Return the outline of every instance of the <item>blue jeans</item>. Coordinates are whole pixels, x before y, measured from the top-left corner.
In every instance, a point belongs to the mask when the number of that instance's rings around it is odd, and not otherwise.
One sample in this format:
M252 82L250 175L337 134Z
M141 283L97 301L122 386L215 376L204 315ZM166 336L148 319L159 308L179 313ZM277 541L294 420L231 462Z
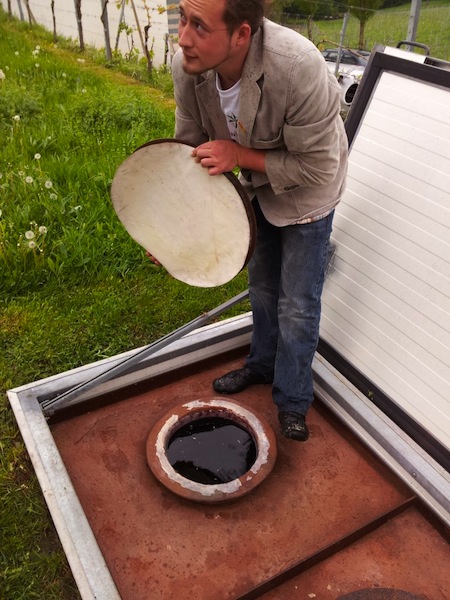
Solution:
M308 224L275 227L265 219L256 199L253 200L258 228L256 248L248 266L250 298L253 316L253 331L250 352L245 362L251 369L273 381L272 395L279 411L292 411L305 415L313 401L312 362L319 338L319 326L321 310L321 298L327 262L327 256L334 212L322 219Z

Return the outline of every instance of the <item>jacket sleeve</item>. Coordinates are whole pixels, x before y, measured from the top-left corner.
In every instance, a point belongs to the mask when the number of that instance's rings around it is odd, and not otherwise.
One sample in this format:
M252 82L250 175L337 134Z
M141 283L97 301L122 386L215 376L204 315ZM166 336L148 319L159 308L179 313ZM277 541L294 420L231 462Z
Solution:
M173 59L172 64L172 74L174 85L174 95L176 104L175 117L175 138L181 141L197 146L207 141L209 137L202 127L201 116L196 101L195 82L195 78L185 74L182 68L182 51L178 50Z
M288 100L282 134L285 148L268 151L266 157L266 175L275 194L279 194L306 186L311 187L328 185L334 181L338 174L341 164L342 148L347 144L345 132L340 114L339 86L336 80L328 71L323 59L317 51L309 51L294 62L290 74Z

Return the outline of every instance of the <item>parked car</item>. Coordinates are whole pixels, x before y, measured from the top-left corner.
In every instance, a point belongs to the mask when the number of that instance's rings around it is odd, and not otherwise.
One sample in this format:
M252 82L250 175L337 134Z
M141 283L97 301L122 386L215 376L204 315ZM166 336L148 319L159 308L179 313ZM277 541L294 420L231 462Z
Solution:
M337 76L342 89L341 98L342 109L347 110L352 102L371 53L365 50L342 49L340 59ZM322 50L322 54L327 64L329 70L334 74L336 70L336 65L339 49L337 48Z
M340 65L357 66L365 67L367 64L370 56L370 52L365 50L347 49L341 49ZM337 61L339 50L338 48L334 48L330 49L325 49L322 54L327 62L336 63Z

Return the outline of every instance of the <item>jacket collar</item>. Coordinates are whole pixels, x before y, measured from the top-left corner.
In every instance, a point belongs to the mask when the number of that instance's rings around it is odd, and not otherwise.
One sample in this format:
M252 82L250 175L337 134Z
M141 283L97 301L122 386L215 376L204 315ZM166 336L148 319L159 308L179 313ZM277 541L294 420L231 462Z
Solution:
M241 91L239 115L239 142L245 146L250 146L250 140L260 101L261 93L261 89L258 83L263 75L263 37L264 31L262 25L253 36L241 78Z
M240 143L245 146L249 146L254 123L260 101L261 91L258 82L263 75L263 26L253 35L241 78L240 103L238 129ZM219 96L216 86L216 71L210 70L200 76L196 89L199 98L202 102L214 126L217 139L225 139L229 136L226 120L221 110Z

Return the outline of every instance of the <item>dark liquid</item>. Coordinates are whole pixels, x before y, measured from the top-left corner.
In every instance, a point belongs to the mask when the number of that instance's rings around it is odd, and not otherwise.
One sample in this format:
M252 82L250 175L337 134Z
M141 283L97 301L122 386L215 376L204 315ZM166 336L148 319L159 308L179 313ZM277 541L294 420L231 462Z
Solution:
M256 445L252 435L242 427L229 419L218 417L205 417L188 423L175 432L169 442L166 454L171 465L179 474L186 478L199 483L212 485L226 483L238 478L248 471L256 460Z

